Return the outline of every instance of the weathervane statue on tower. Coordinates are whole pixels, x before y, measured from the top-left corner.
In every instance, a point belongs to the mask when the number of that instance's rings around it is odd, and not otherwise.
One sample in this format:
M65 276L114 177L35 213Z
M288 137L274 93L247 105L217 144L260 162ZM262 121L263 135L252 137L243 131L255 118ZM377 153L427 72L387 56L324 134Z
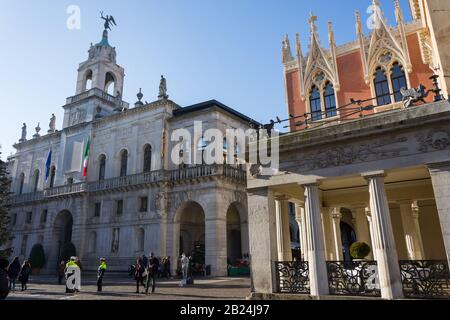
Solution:
M105 20L104 27L105 31L109 29L110 30L111 30L110 23L115 26L117 26L117 25L113 17L114 16L106 15L106 17L103 16L103 11L101 11L101 19Z

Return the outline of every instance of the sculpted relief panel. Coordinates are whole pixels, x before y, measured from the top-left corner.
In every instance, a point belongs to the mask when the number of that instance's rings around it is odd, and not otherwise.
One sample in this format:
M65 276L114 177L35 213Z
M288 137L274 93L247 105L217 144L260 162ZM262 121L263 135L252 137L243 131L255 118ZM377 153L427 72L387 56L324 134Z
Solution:
M343 144L305 153L288 160L285 164L281 163L281 170L291 169L302 172L312 170L317 170L329 168L373 161L397 158L397 157L410 156L417 154L444 150L450 148L450 129L442 128L436 128L418 133L413 135L393 136L383 138L376 140L370 140L364 143Z

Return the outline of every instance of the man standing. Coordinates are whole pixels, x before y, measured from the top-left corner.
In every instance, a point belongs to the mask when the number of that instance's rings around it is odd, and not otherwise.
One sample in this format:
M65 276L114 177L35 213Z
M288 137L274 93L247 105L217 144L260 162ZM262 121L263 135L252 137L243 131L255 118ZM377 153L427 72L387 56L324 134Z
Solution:
M148 272L146 286L146 294L148 294L149 284L151 278L152 282L152 293L156 292L155 291L155 282L156 282L155 278L157 274L159 266L159 261L154 255L152 251L150 254L148 265Z
M65 273L66 277L66 293L70 293L77 292L81 289L81 272L79 267L76 262L76 257L72 256L69 261L66 265Z
M182 277L181 286L182 286L186 285L186 281L188 274L189 261L188 256L187 258L185 254L183 251L181 258L181 263Z
M96 291L101 292L102 290L102 281L107 267L105 258L100 258L100 265L98 268L98 277L97 284L98 290Z

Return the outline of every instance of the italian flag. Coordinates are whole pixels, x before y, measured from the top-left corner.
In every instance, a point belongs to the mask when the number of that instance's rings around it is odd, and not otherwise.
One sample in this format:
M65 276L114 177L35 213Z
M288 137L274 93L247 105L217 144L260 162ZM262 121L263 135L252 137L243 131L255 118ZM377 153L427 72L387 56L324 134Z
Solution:
M86 177L87 175L87 170L89 157L90 141L90 137L88 137L84 147L83 156L83 177Z

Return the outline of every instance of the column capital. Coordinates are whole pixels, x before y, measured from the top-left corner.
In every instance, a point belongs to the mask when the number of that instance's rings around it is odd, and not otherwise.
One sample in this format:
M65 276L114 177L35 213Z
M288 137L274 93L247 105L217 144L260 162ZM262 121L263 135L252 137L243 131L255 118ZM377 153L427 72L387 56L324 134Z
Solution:
M385 177L386 175L385 171L383 170L376 170L378 171L373 171L361 173L361 176L367 180L374 178L381 177Z
M342 217L342 213L341 215L340 208L338 207L334 207L334 209L333 207L331 211L331 215L333 219L334 220L340 220Z
M289 197L285 195L281 194L274 194L274 199L280 201L285 201L289 200Z
M367 217L371 217L371 211L369 206L368 206L363 210L365 210L365 214Z
M417 201L412 201L411 206L411 210L413 217L413 218L418 219L419 217L420 212L420 208Z

